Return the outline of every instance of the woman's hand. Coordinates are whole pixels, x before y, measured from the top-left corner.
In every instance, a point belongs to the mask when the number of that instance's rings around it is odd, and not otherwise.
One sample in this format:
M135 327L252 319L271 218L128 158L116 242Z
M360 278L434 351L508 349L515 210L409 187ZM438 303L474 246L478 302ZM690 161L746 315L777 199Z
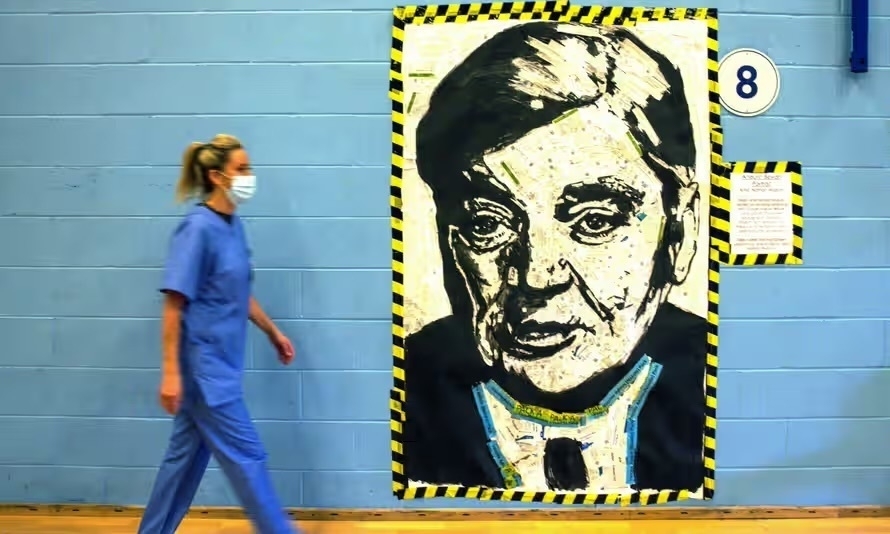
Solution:
M164 373L160 386L159 397L160 404L167 413L174 415L178 412L181 405L182 397L182 383L180 373Z
M282 333L276 330L269 337L270 342L275 349L282 364L289 365L293 360L295 356L295 350L290 340Z

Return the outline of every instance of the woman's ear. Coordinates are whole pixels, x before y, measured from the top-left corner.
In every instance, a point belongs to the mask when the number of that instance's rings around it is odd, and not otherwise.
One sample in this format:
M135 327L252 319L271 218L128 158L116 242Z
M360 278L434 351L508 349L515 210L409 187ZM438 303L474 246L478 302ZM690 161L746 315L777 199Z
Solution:
M222 172L214 169L207 171L208 180L215 186L218 187L224 187L224 181L225 177L223 176Z

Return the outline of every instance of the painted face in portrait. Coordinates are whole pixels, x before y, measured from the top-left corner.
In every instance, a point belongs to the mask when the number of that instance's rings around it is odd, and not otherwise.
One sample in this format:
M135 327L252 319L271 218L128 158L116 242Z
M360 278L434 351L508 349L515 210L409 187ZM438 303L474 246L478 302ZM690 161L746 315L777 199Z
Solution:
M669 288L652 288L650 284L668 219L662 201L662 183L639 156L639 149L623 123L606 110L588 106L549 126L536 129L510 146L485 156L482 163L467 171L467 179L487 182L492 194L464 201L460 223L453 226L449 237L455 261L464 278L473 303L473 322L482 355L490 365L499 359L508 370L525 375L541 390L557 392L575 387L598 372L624 362L644 334Z

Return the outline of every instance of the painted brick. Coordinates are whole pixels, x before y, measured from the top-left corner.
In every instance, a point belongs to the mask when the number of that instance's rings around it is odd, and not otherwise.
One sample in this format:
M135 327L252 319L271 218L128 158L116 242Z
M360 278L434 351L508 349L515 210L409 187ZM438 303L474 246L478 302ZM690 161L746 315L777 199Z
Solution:
M59 268L55 269L9 268L0 270L0 291L5 297L0 303L0 315L75 317L110 317L149 318L158 316L160 308L160 294L157 290L161 282L161 269L131 269ZM298 318L300 311L300 290L301 272L284 270L261 270L256 273L254 290L257 298L261 299L270 314L277 318ZM337 284L337 276L332 279L322 277L321 283ZM333 288L321 286L316 288L320 292Z
M371 116L293 116L260 116L192 117L170 116L157 117L99 116L80 118L0 117L0 136L7 141L0 146L0 159L5 165L28 166L68 166L177 165L187 144L194 141L208 139L220 132L235 133L251 146L251 161L268 165L345 165L349 166L386 165L390 160L389 118L383 115Z
M0 317L0 342L2 342L2 350L0 360L0 366L23 365L45 365L53 360L53 347L54 325L51 319L36 319Z
M174 187L179 170L168 165L136 168L0 167L0 180L4 194L0 196L0 216L36 216L59 217L71 216L114 217L179 216L185 208L174 204ZM277 217L388 217L389 167L265 167L257 165L258 185L257 196L244 209L243 215L247 217L273 214ZM34 194L35 183L40 185L40 194Z
M310 62L379 61L388 59L391 40L391 10L372 12L335 12L267 13L258 12L179 14L140 14L63 16L49 15L8 15L0 19L0 64L168 63L255 62ZM330 39L333 27L341 35L348 35L349 39ZM57 40L34 39L35 35L55 35ZM195 17L200 17L200 26L195 26Z
M307 318L379 319L391 318L391 306L388 300L391 296L391 275L388 271L307 271L303 273L302 300L302 315Z
M827 369L839 367L854 368L878 368L886 365L885 334L888 322L881 320L841 320L833 319L789 320L767 320L721 321L719 331L720 349L719 354L721 370L747 369L752 370L765 370L823 368Z
M389 391L392 386L391 372L359 371L314 371L304 373L302 387L304 412L303 417L308 420L348 420L377 421L389 419Z
M155 468L163 454L172 427L170 419L65 417L7 417L1 417L7 438L0 442L0 465L22 464L40 466L65 465L73 467ZM269 455L269 467L274 470L340 470L385 469L390 464L387 459L389 427L385 422L364 423L275 421L259 421L255 424ZM125 442L120 441L122 436L128 437Z
M266 312L275 319L300 318L302 309L301 296L303 292L302 272L286 270L272 270L270 271L257 271L254 286L254 296L261 302Z
M110 220L106 218L10 218L0 218L0 234L19 236L14 242L0 251L0 267L163 267L171 234L178 223L179 218L134 218ZM293 269L346 268L388 268L391 261L390 243L391 235L389 218L357 218L329 219L274 218L245 221L256 268ZM45 236L54 236L51 241Z
M5 67L0 86L13 97L0 103L0 115L78 115L101 114L149 115L166 114L349 114L384 113L389 109L388 80L379 74L389 66L379 59L376 63L356 64L240 65L154 65L148 68L144 65L121 65L85 69L81 67ZM193 89L204 86L214 87L214 91L197 91Z
M390 218L379 218L309 219L260 219L247 221L256 267L282 269L388 269L391 264L391 239Z
M51 367L98 367L128 369L156 369L160 360L160 321L156 319L65 318L20 318L0 317L0 337L4 345L2 366ZM296 369L325 370L368 370L389 371L393 362L387 353L391 345L391 325L383 320L370 321L340 320L325 321L284 319L277 324L294 342L298 355L294 365ZM253 356L253 368L259 370L274 370L281 366L265 335L251 328L249 351Z
M127 369L157 369L161 358L160 319L145 319L71 318L53 318L53 350L50 357L23 365L55 367L97 367Z
M720 469L785 467L788 461L788 451L786 447L788 422L783 420L760 420L732 419L718 422L717 437L718 445L716 462ZM751 447L749 438L752 434L758 436L758 447Z
M861 369L851 370L834 369L747 371L725 371L720 374L719 413L721 417L736 418L769 418L773 419L816 418L844 418L853 414L857 417L890 417L890 405L885 400L890 382L890 369L883 368L878 370Z
M720 19L720 50L724 53L737 48L756 48L767 54L779 65L828 66L849 68L850 27L848 17L803 16L792 14L775 15L771 14L728 14ZM887 66L890 62L890 52L880 45L882 37L890 30L890 19L873 17L869 25L870 47L869 60L870 66Z
M890 502L887 479L890 468L834 468L803 468L724 470L717 475L717 483L721 488L719 496L715 498L714 505L729 505L751 506L766 502L779 506L804 506L812 502L820 502L827 506L852 506L864 502L886 505Z
M109 11L109 5L103 0L70 0L63 2L55 0L7 0L0 8L0 13L102 13L115 12L119 13L164 12L201 12L212 11L217 12L244 11L245 5L241 0L217 0L209 7L205 0L136 0L114 5L114 11ZM321 9L330 10L391 10L392 4L391 0L338 0L334 4L329 0L305 0L296 5L291 0L253 0L249 7L256 11L313 11Z
M890 220L860 219L834 220L809 220L805 230L807 266L814 268L879 268L890 267Z
M143 505L150 493L156 472L155 468L118 468L51 466L0 466L0 476L7 482L0 487L0 501L59 504L87 503L93 504ZM207 471L193 503L196 506L237 506L238 502L223 474L216 468ZM290 471L272 471L273 482L281 496L284 506L297 506L301 504L302 473Z
M159 314L160 299L156 289L160 283L160 272L155 270L109 269L53 269L9 268L0 270L0 292L4 297L0 302L0 315L31 316L153 317Z
M0 218L0 234L18 236L16 243L0 252L0 267L163 267L170 236L180 219L171 218L139 218L125 219L93 218L10 218ZM333 268L368 269L384 269L390 265L390 218L310 219L247 219L246 224L254 261L265 269L329 269Z
M392 360L388 353L390 349L392 337L390 321L381 320L367 321L347 320L282 320L277 322L278 327L291 339L295 346L297 356L293 365L300 369L315 370L364 370L391 371ZM249 336L253 354L253 369L275 369L280 366L273 348L262 333L254 329Z
M875 444L890 442L890 419L855 419L840 417L840 418L812 420L793 420L788 422L787 447L790 454L786 465L796 467L822 467L826 468L867 466L874 467L888 467L890 460L881 447L876 447Z
M845 67L794 67L788 66L781 69L781 94L775 105L767 113L771 116L802 117L886 117L890 112L890 104L878 96L890 81L890 70L873 70L868 77L857 77Z
M890 218L890 192L886 186L886 170L875 168L817 168L807 167L805 181L805 215L810 222L813 217L863 217Z
M160 219L150 218L109 220L105 218L11 218L0 218L0 234L18 237L0 252L0 267L160 267L163 263L171 233L178 221L172 218Z
M5 385L0 390L0 415L22 416L97 417L162 417L163 413L157 403L157 387L160 376L158 370L46 368L0 368L0 381ZM301 409L300 373L291 371L271 372L253 371L246 373L244 389L252 415L258 419L286 420L300 415Z
M726 117L723 121L725 139L744 139L745 143L726 143L724 155L728 161L744 160L801 161L807 166L828 167L834 166L855 167L879 167L890 166L890 153L880 148L890 143L890 132L885 128L884 119L816 117L796 118L774 117L760 117L754 121L736 117ZM774 139L786 139L795 141L778 143ZM853 136L845 132L857 132Z
M721 271L720 314L724 318L878 318L887 316L887 303L890 299L890 270L846 270L777 268L771 270L735 268Z

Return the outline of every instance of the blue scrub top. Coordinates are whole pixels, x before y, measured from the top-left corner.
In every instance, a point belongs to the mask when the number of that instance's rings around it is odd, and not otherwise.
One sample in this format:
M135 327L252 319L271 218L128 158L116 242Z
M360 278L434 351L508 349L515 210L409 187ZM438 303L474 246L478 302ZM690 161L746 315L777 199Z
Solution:
M241 219L235 215L227 218L203 205L192 207L173 234L165 267L161 291L176 291L188 299L183 313L180 349L180 365L186 399L199 393L208 406L218 406L241 397L252 278L250 253Z

